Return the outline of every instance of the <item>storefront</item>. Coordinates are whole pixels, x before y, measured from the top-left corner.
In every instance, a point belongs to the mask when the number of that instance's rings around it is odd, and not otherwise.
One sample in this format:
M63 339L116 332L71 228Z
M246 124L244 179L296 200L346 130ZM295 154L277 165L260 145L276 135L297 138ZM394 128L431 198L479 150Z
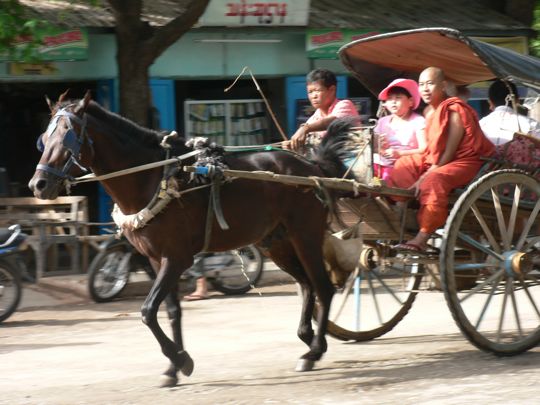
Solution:
M315 2L306 0L285 0L278 3L212 0L198 27L188 32L162 54L151 67L149 72L153 103L159 113L159 128L166 130L174 129L186 136L205 135L239 144L280 139L279 132L266 111L261 111L261 95L247 74L230 91L224 92L246 65L251 69L285 133L290 136L300 121L309 113L305 90L305 74L314 68L321 67L334 71L339 77L338 96L355 99L361 114L367 118L376 112L376 98L351 77L334 54L345 42L376 32L372 29L339 29L307 28L313 19L310 10ZM25 186L33 171L39 155L35 149L35 139L44 130L49 110L44 100L45 94L54 100L69 87L71 97L80 98L86 90L91 90L95 99L110 110L118 111L118 70L116 62L116 41L112 31L102 27L61 31L51 42L55 57L43 65L20 65L9 62L0 62L0 106L1 110L0 149L9 177L20 185L12 187L21 195L30 194ZM99 201L99 211L90 212L91 220L108 218L109 205L93 184L90 191L74 188L73 193L89 193L91 198ZM84 24L93 20L81 14L74 19Z

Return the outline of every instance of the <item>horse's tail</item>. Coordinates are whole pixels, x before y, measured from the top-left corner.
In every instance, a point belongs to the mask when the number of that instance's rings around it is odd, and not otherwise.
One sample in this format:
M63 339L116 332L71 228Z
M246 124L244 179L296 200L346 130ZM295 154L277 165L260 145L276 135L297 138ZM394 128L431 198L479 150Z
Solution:
M322 171L325 177L343 177L347 170L343 161L350 157L351 152L348 146L350 142L349 134L354 126L358 126L358 117L345 117L335 119L330 125L327 130L327 134L313 153L310 160L318 166Z

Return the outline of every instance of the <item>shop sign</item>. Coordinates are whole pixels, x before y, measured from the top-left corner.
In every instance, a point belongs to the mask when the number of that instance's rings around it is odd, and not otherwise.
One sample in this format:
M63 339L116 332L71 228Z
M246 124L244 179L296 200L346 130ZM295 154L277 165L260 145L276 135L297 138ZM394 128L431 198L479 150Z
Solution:
M366 37L382 33L382 31L369 30L335 29L308 29L306 35L306 49L309 58L324 59L338 59L337 51L344 45L350 42Z
M57 28L50 28L37 33L38 37L42 40L43 45L37 48L34 56L38 58L42 61L57 61L86 60L88 57L88 35L86 29L74 29L68 30ZM16 46L21 48L30 42L30 38L20 38L17 42ZM12 60L12 57L6 52L0 55L0 61L5 61Z
M266 1L246 0L210 0L206 10L199 20L199 26L306 26L308 22L310 0L283 0L271 2Z
M57 72L57 68L55 67L53 63L46 63L48 62L38 64L24 63L18 63L14 62L9 64L9 74L13 76L41 76L46 75L48 76L53 75Z

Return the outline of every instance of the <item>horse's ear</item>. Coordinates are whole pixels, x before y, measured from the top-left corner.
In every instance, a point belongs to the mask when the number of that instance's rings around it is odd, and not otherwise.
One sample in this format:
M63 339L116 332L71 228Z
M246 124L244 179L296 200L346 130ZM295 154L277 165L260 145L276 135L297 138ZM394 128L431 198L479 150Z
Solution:
M87 106L91 99L91 93L88 89L84 96L79 102L76 109L77 112L80 112L85 110Z
M69 91L69 87L66 91L59 96L58 103L61 103L66 98Z
M45 99L47 104L48 105L51 112L52 113L54 109L53 106L53 105L50 99L47 95L45 95Z

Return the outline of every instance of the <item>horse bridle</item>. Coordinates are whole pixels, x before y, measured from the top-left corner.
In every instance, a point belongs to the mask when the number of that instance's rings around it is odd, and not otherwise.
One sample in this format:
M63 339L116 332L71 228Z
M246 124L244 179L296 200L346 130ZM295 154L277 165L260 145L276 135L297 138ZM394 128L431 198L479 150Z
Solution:
M62 143L63 147L70 152L70 156L61 171L47 164L37 164L36 169L52 174L61 179L66 179L70 180L74 177L68 174L69 171L74 164L83 170L88 171L79 161L80 157L80 151L85 139L91 144L91 140L88 136L86 129L87 123L87 116L85 112L82 119L72 112L67 111L67 107L60 110L55 114L50 122L46 132L39 137L36 144L37 148L40 152L44 151L45 146L43 142L43 136L46 134L52 136L57 128L60 117L66 117L68 125L68 129L64 136ZM72 126L72 121L76 122L82 128L79 135Z

